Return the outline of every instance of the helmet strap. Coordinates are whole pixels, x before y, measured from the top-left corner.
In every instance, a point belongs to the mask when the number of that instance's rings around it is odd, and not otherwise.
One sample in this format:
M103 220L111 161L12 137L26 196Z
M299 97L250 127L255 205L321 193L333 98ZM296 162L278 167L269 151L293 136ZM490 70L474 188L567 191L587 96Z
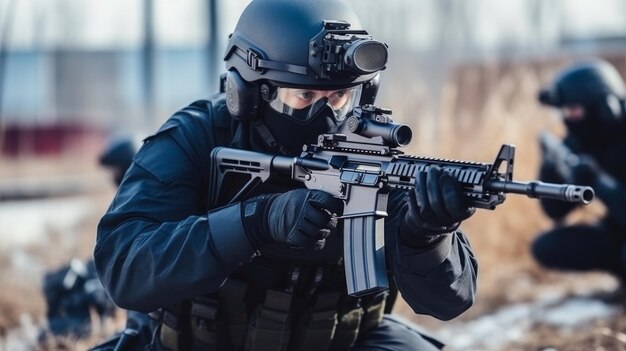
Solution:
M274 151L278 151L282 154L288 155L288 152L280 142L278 141L270 130L260 118L256 118L251 121L252 125L259 134L260 137L263 142L270 150Z

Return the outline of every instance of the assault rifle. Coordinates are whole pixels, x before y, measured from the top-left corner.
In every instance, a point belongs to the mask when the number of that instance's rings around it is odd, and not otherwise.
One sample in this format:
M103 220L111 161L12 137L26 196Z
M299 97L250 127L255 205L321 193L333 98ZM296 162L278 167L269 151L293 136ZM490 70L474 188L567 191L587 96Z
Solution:
M412 189L415 185L416 175L430 167L438 167L455 177L460 182L473 207L491 209L504 202L506 193L524 194L534 198L549 198L587 204L594 198L593 188L575 185L543 183L538 181L518 182L512 180L515 146L503 144L493 164L406 155L399 148L410 143L412 136L412 130L406 125L393 123L389 115L391 111L367 105L356 108L346 121L341 134L324 134L319 136L317 144L305 145L301 157L289 157L221 147L213 149L211 156L211 181L209 199L213 205L222 205L244 199L256 186L279 174L304 183L307 188L325 191L345 201L343 216L337 218L343 220L344 263L348 295L359 296L388 288L388 282L384 251L384 218L387 214L387 203L388 195L392 189ZM241 190L234 194L223 194L225 182L237 183Z

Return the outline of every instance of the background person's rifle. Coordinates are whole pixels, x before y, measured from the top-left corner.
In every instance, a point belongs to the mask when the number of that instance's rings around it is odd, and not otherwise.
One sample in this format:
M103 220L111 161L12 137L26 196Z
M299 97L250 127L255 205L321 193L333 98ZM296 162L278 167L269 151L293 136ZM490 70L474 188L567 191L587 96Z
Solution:
M408 144L413 136L409 126L393 123L387 115L392 112L368 105L356 108L345 124L344 134L324 134L319 136L317 144L305 145L301 157L289 157L221 147L215 148L211 155L211 180L209 202L216 206L242 200L258 185L278 174L303 182L307 188L325 191L344 201L343 224L344 261L348 294L358 296L388 288L388 283L384 252L384 218L387 214L387 198L391 189L412 189L415 185L416 174L430 167L439 167L453 176L459 181L472 206L479 208L492 209L505 201L505 193L525 194L531 197L549 198L587 204L594 198L594 190L589 187L566 184L553 184L536 181L518 182L512 180L515 147L503 144L493 164L406 155L398 148ZM242 189L235 194L226 194L223 189Z
M578 165L581 161L579 156L568 148L561 140L551 133L547 131L542 131L539 135L539 141L543 157L545 161L553 165L557 173L567 182L573 181L573 168Z

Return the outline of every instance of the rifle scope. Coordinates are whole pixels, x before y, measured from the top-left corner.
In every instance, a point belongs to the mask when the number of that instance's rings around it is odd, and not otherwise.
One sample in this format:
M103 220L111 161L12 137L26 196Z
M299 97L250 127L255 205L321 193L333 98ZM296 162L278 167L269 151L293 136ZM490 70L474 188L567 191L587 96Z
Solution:
M381 137L386 145L393 147L400 147L408 145L412 139L412 131L410 127L404 124L395 123L384 113L391 114L390 110L381 109L371 105L364 105L355 108L352 115L346 122L347 127L350 132L366 137Z

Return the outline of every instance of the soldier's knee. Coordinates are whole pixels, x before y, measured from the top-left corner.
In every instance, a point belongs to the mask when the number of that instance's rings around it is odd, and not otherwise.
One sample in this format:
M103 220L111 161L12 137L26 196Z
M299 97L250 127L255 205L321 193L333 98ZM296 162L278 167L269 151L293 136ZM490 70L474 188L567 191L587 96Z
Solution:
M555 253L555 248L553 242L550 237L545 234L539 236L532 242L531 247L531 253L534 259L540 264L547 267L551 267L555 265L554 259Z

